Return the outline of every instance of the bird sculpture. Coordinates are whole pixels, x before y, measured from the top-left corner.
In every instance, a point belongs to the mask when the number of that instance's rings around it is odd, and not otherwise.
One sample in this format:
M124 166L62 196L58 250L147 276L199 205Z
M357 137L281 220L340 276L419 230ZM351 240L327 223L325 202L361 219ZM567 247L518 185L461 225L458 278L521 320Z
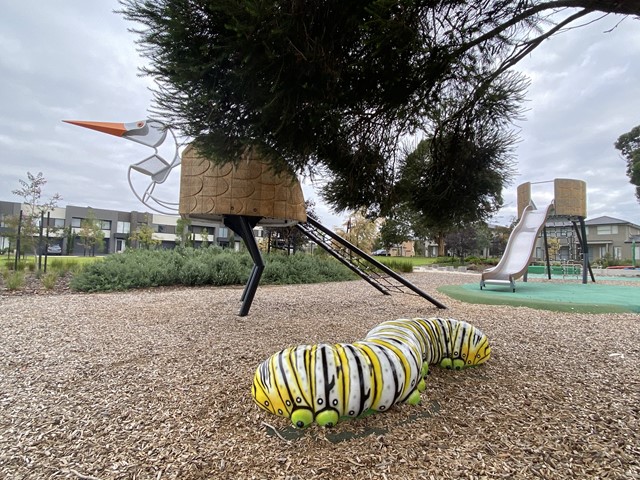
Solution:
M128 175L130 188L139 200L149 208L160 213L178 213L184 217L220 221L242 238L252 258L254 265L248 281L241 297L242 304L239 315L244 316L248 314L264 268L264 263L253 233L253 228L259 224L294 226L307 221L304 197L299 182L295 176L286 172L277 173L260 156L255 148L249 146L235 163L218 164L201 155L190 144L184 151L181 160L176 138L171 129L158 120L148 119L129 123L119 123L67 120L65 122L127 139L154 148L154 153L140 162L130 165ZM182 164L179 204L163 201L154 195L155 186L164 182L174 168ZM149 185L141 196L136 190L131 180L132 171L138 172L149 177ZM166 141L169 132L175 146L173 156L168 159L160 155L158 148Z

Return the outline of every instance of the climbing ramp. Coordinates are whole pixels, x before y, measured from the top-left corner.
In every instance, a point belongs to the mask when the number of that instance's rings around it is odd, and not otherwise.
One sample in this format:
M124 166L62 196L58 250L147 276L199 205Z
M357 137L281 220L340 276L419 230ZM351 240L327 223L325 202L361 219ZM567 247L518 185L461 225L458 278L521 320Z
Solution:
M382 293L389 296L392 292L417 295L427 300L440 309L445 309L446 306L423 291L389 268L343 238L333 232L309 216L306 223L299 223L295 226L313 241L330 254Z

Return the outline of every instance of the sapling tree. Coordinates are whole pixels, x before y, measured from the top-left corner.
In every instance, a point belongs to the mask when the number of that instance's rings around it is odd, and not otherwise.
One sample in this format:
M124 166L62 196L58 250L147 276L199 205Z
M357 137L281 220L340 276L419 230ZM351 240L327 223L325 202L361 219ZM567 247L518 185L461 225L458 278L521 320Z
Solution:
M63 198L57 193L46 200L43 197L43 189L47 182L42 172L38 172L35 176L31 172L27 172L27 180L19 179L20 188L12 191L13 194L21 198L24 205L21 228L21 241L33 251L35 257L38 253L39 242L37 240L39 235L40 223L42 215L53 210Z

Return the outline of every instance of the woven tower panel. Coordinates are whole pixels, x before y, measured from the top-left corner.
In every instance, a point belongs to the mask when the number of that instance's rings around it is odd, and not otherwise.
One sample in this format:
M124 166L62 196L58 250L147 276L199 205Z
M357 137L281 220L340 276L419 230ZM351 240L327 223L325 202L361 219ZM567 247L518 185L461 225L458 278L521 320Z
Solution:
M585 181L570 179L554 179L554 186L555 208L555 214L561 216L575 216L584 218L587 216L586 185Z
M517 187L517 197L518 215L518 219L520 219L524 210L529 204L531 200L531 182L527 182L522 184Z

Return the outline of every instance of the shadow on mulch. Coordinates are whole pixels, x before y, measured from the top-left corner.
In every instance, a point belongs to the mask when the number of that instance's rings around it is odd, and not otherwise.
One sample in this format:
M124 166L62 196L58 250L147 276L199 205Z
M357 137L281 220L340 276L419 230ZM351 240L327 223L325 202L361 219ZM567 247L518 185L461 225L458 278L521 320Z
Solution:
M390 431L386 428L371 427L359 432L344 431L340 432L332 433L330 429L327 429L325 435L330 442L335 444L357 438L364 438L373 435L383 435ZM269 436L276 436L290 441L302 438L305 434L305 430L289 426L278 430L268 424L266 431ZM438 413L441 407L438 401L431 401L427 410L418 414L411 415L406 419L394 426L397 427L410 424L419 419L424 418L429 418ZM342 418L339 422L355 420L352 418ZM370 415L374 413L363 415L366 416ZM375 413L382 415L385 413Z

